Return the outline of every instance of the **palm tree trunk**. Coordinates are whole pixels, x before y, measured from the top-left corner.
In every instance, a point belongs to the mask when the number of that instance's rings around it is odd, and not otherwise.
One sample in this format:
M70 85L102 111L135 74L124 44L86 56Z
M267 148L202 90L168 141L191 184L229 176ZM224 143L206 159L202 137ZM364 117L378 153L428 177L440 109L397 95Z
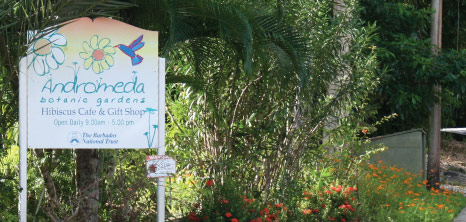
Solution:
M331 131L338 127L338 120L348 115L343 109L339 109L337 108L331 112L325 125L324 129L323 141L327 142L330 139ZM341 86L342 82L341 82L348 74L349 70L343 70L338 73L336 78L330 83L328 90L328 95L333 98L337 96ZM347 10L346 5L344 0L333 0L333 13L335 17L344 16L345 11ZM340 39L341 49L338 53L340 53L337 56L343 55L349 52L349 43L351 39L351 35L346 35L344 38ZM334 147L330 147L329 153L333 153L336 151ZM347 18L342 18L344 23L344 19L349 19Z
M98 149L80 149L76 151L76 160L77 180L77 184L79 196L80 205L78 215L78 222L98 222L98 213L99 191L99 168Z

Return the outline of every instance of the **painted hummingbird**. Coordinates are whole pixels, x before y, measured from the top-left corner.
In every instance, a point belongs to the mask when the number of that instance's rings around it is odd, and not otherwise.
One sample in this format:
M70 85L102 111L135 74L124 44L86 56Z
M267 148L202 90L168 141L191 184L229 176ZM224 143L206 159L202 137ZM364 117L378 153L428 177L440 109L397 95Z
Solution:
M141 63L143 59L143 57L139 55L138 55L134 52L140 49L144 46L145 42L141 42L143 38L143 35L141 35L136 39L128 46L121 44L120 44L113 46L118 48L124 53L131 58L131 61L133 66Z

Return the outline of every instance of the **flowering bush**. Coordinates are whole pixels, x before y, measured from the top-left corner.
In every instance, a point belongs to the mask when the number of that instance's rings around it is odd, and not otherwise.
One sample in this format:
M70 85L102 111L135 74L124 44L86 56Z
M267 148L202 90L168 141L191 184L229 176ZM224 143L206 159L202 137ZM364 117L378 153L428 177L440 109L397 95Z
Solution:
M230 181L223 181L223 183L210 179L202 183L200 202L193 204L191 212L185 217L185 221L257 222L300 221L306 222L337 221L341 222L360 221L410 221L414 218L418 221L451 221L455 216L466 204L466 198L445 189L435 190L436 189L427 190L424 186L428 183L419 176L393 166L385 166L381 161L377 164L371 164L363 163L355 165L345 181L328 175L324 172L333 172L336 168L331 167L320 170L324 173L318 174L319 179L309 178L311 186L304 183L298 183L295 192L270 197L266 204L259 196L257 200L251 195L245 195L238 185ZM337 160L333 162L342 165L345 160ZM303 190L304 185L309 188ZM351 182L358 185L349 184Z
M327 187L323 187L319 189L314 189L314 192L305 191L303 194L304 204L303 203L304 208L302 209L303 221L358 221L356 216L355 207L357 204L356 193L358 189L356 187L339 185L336 186L332 185Z
M376 164L364 164L359 167L362 171L360 181L360 188L362 192L361 199L361 210L358 212L364 216L367 221L376 221L382 218L393 221L452 221L456 215L466 204L466 200L461 194L455 193L446 189L426 189L427 180L423 180L423 173L415 174L394 166L387 166L381 160Z

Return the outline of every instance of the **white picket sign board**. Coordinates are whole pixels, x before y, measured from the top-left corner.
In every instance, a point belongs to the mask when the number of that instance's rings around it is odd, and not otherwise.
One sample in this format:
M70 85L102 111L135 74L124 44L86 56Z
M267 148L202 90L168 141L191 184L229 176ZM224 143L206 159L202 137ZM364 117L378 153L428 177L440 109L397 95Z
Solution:
M98 18L94 20L87 18L79 18L53 32L35 39L25 60L27 77L28 148L154 148L158 135L160 118L164 112L159 96L164 94L164 85L160 85L162 76L158 71L158 32L141 29L109 18Z
M146 161L147 177L150 178L168 177L171 175L176 173L176 161L172 158L166 155L157 155L155 156L146 156Z

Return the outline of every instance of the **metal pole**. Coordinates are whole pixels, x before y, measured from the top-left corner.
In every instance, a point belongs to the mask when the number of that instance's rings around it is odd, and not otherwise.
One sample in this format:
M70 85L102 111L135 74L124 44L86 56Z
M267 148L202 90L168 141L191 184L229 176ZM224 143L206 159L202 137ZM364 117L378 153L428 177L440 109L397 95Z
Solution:
M159 94L158 96L159 104L158 129L157 151L157 155L165 155L165 58L159 58L158 71L159 81L158 86L159 84ZM165 177L157 178L157 222L163 222L165 219Z
M20 62L19 83L19 142L20 152L19 159L19 184L20 188L18 209L19 219L20 222L26 222L27 218L27 73L26 58L22 58Z

